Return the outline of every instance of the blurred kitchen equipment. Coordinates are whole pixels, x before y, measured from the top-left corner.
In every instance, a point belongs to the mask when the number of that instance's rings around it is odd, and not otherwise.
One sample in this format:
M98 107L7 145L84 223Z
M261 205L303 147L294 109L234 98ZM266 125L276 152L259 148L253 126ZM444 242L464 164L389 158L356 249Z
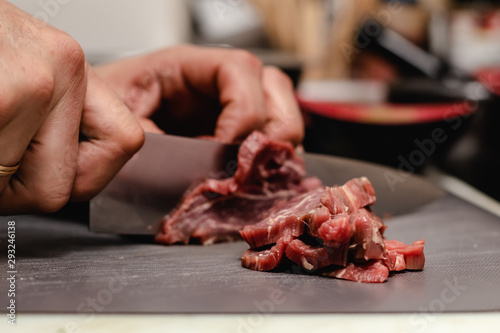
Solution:
M497 172L500 168L500 157L498 153L498 144L500 140L500 133L497 129L500 124L500 116L498 111L500 107L499 70L494 68L484 69L473 76L451 65L446 61L424 51L411 43L390 29L379 26L380 33L371 39L369 47L379 52L398 66L405 68L406 73L412 71L417 75L424 76L431 80L424 84L416 82L417 89L412 88L408 90L407 82L403 82L387 100L394 102L418 103L418 99L425 100L434 89L440 95L444 90L439 88L440 83L447 91L445 98L453 96L460 97L468 103L474 113L471 117L456 125L457 129L454 133L457 140L449 143L440 153L433 154L432 158L442 169L468 182L482 191L500 201L500 190L492 180L498 178Z
M298 92L299 101L307 116L308 128L304 147L310 151L363 159L397 167L403 166L408 172L420 171L430 157L441 153L465 130L470 114L476 111L465 101L485 99L489 95L476 81L467 81L467 75L455 70L444 61L430 54L391 29L370 18L359 33L353 45L363 46L362 52L371 52L379 55L405 73L413 73L415 78L385 83L381 81L351 81L348 88L342 81L335 84L322 82L313 89L307 87L311 82L304 82ZM432 141L432 150L426 152L421 146L422 140L426 142ZM433 133L442 132L443 137L433 141Z
M418 79L407 79L390 83L385 94L387 104L360 104L354 101L348 104L329 101L325 104L315 99L301 98L299 90L299 100L308 117L309 125L305 145L308 150L365 159L398 167L412 172L419 171L430 157L443 169L467 181L500 200L499 189L490 180L498 177L494 170L500 169L500 158L495 150L496 143L500 141L500 132L496 129L500 120L498 113L498 91L492 86L499 78L487 70L478 80L464 72L455 68L445 61L423 50L388 28L370 21L370 26L363 28L379 32L364 39L365 49L379 54L406 73L412 73ZM483 79L487 73L491 81ZM441 133L441 138L437 137L432 133ZM360 87L357 91L370 91ZM325 96L332 94L325 91Z
M66 32L78 41L81 45L89 62L94 63L107 62L115 59L140 53L148 52L164 47L189 42L191 26L187 2L183 0L105 0L61 1L10 0L10 2L33 15Z
M265 36L261 20L256 10L249 1L219 0L191 0L189 2L192 16L195 29L194 42L198 44L209 44L230 45L234 47L248 48L261 46L265 41Z
M306 137L303 145L307 151L331 154L365 160L400 168L404 171L419 172L430 157L440 154L465 130L470 114L475 111L460 95L454 94L442 86L436 85L434 91L426 97L420 92L425 89L410 82L405 88L404 83L390 84L378 82L350 81L346 84L341 82L306 82L301 83L297 94L299 102L306 118ZM391 103L388 97L396 95L403 90L406 95L416 94L413 99L420 99L420 103ZM331 93L335 90L342 91L342 98L336 99L337 93ZM365 99L359 99L359 95L364 95ZM339 88L342 84L346 88Z
M495 68L485 68L477 73L478 81L482 83L490 92L491 96L488 100L481 102L480 111L471 118L471 123L463 135L447 150L445 154L438 156L435 160L436 164L443 170L464 180L475 187L499 201L500 201L500 177L499 173L500 167L500 133L499 129L500 123L500 67Z
M424 50L393 30L384 26L380 23L371 19L364 26L361 33L357 36L356 43L364 46L364 50L378 54L395 66L403 73L407 76L425 77L430 79L439 81L446 85L447 84L457 86L461 81L470 80L469 76L464 72L450 66L448 62Z
M495 0L455 0L456 4L450 15L449 33L449 60L454 66L470 73L474 73L482 68L498 66L500 63L500 3Z
M371 18L379 19L387 26L420 45L426 43L427 35L428 7L435 7L437 3L441 4L447 0L434 0L430 6L427 0L424 5L414 5L415 1L353 0L349 1L337 0L252 0L262 17L266 31L272 46L276 49L294 53L308 59L304 74L305 78L327 78L344 79L352 76L351 71L356 59L363 48L354 44L355 37L362 30L364 22Z
M314 0L275 0L271 1L265 0L251 0L262 19L267 36L273 49L282 52L290 53L301 58L305 63L306 76L310 76L312 71L318 71L317 68L324 68L325 57L325 53L328 47L327 42L332 19L332 1Z

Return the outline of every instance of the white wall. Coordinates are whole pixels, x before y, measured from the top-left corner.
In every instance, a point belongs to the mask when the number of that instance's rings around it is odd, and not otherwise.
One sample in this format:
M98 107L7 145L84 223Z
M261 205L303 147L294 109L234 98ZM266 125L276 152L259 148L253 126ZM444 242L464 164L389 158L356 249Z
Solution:
M8 0L13 4L58 28L67 32L81 44L90 62L97 62L106 61L133 54L150 51L167 46L183 43L189 40L190 30L189 17L187 1L181 0Z

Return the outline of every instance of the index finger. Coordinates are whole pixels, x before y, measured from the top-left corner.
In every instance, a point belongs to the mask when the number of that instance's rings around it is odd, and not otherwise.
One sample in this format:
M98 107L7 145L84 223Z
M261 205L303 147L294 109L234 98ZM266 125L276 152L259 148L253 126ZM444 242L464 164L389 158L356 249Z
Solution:
M140 125L130 111L112 90L101 81L89 66L87 90L81 120L81 132L88 140L80 142L77 171L72 193L72 200L88 200L102 190L127 161L132 156L139 150L144 141L144 133Z

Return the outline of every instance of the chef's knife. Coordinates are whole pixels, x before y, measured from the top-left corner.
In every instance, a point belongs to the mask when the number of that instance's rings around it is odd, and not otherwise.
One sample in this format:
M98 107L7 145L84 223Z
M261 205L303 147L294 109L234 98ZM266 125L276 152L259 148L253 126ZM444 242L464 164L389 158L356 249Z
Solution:
M157 231L163 216L171 211L180 200L184 191L197 181L205 177L220 178L231 176L235 172L238 146L203 140L166 135L147 134L144 146L125 166L105 190L90 202L90 230L96 232L138 235L154 235ZM398 170L369 163L343 158L303 153L307 173L321 179L325 185L331 186L344 183L351 178L365 176L369 178L375 189L377 196L377 202L372 209L381 216L392 216L406 213L424 204L442 196L443 192L428 182L416 176L404 174Z
M236 161L238 145L231 145L209 140L196 139L177 136L147 133L144 145L141 149L122 169L104 190L90 202L90 230L96 232L143 235L154 234L162 217L173 209L186 190L195 183L207 177L214 178L224 178L232 175L236 168Z

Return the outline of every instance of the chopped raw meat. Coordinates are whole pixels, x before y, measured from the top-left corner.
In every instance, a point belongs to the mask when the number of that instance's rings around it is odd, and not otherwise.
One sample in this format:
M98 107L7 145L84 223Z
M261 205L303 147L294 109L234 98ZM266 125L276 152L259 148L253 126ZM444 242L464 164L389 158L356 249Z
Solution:
M423 250L425 243L426 242L422 239L418 241L414 241L412 245L408 245L396 240L384 240L386 249L388 254L393 257L398 257L400 261L404 259L405 268L411 270L419 270L423 269L425 262L425 258Z
M193 188L186 193L180 205L170 214L164 218L160 232L156 235L156 241L169 244L180 243L199 242L203 244L240 239L239 231L245 226L265 219L287 205L289 199L293 198L302 193L316 189L321 186L321 182L315 177L305 177L305 168L302 159L296 155L291 144L271 140L262 133L254 132L242 144L238 153L238 166L234 177L220 180L214 179L208 179ZM302 223L295 223L295 227L300 230L293 230L293 221L283 221L283 230L278 230L280 237L287 232L295 235L303 230Z
M339 214L325 222L319 227L318 231L318 235L323 241L326 246L337 247L345 244L349 245L353 232L353 227L350 223L350 217L346 214Z
M328 271L322 272L321 271L320 275L325 276L334 277L347 280L359 282L372 283L382 283L388 278L389 274L389 268L380 261L379 260L375 260L366 263L360 264L349 263L349 265L345 267L335 267Z
M286 248L292 237L283 237L277 241L277 243L270 248L265 250L258 251L254 251L250 249L245 251L242 256L242 262L244 262L244 266L251 269L261 271L269 271L276 268L281 262L284 253Z
M409 245L393 240L389 242L382 237L387 226L369 208L376 200L374 188L366 177L352 179L342 186L324 187L317 178L307 177L302 159L296 155L292 146L287 143L277 142L258 132L254 132L241 145L238 155L238 167L233 177L225 179L208 179L189 190L177 208L164 219L162 227L155 240L170 244L196 242L207 244L224 241L231 241L242 237L251 247L243 253L241 260L243 266L252 270L269 271L282 267L286 264L300 266L315 274L360 282L384 282L388 277L390 271L400 271L406 269L418 270L423 268L425 261L423 250L425 241L421 240Z
M322 224L330 220L331 216L330 212L329 212L328 208L324 207L325 206L320 206L320 207L316 209L312 212L309 215L309 219L305 222L308 226L307 230L310 235L315 237L319 237L318 232L318 231Z
M354 230L352 242L353 240L354 257L359 260L360 259L367 261L371 259L384 259L384 243L381 230L383 230L383 222L372 213L363 208L355 212L351 216L351 221Z
M294 237L298 237L304 233L305 227L304 220L308 219L308 215L318 206L319 199L324 195L324 188L319 188L296 196L285 202L281 202L272 209L270 216L255 224L250 228L243 228L240 233L244 240L249 244L251 248L257 248L277 242L278 239L290 235Z
M321 188L299 195L273 208L273 214L254 225L245 226L240 233L253 250L248 250L242 258L242 266L257 270L271 270L279 266L281 260L289 259L296 264L320 275L361 282L382 282L386 280L390 271L400 271L406 269L422 269L425 261L423 252L424 240L417 241L410 245L395 241L384 240L383 236L386 226L370 209L369 205L375 202L374 190L367 178L363 177L351 180L341 187ZM271 250L264 250L260 258L257 247L269 246ZM249 254L254 258L259 258L258 266L249 258ZM279 257L273 253L279 250Z
M335 248L324 246L316 246L308 245L299 239L294 239L288 243L285 252L288 258L297 264L309 270L314 270L331 265L345 265L347 260L347 256L349 244L339 246Z
M349 180L343 187L332 187L327 189L326 195L322 198L321 203L328 208L331 214L350 213L360 208L374 204L376 199L374 190L370 182L366 177Z
M390 270L391 271L400 271L406 269L406 263L404 257L404 255L396 253L395 251L389 251L386 256L386 258L384 261Z

